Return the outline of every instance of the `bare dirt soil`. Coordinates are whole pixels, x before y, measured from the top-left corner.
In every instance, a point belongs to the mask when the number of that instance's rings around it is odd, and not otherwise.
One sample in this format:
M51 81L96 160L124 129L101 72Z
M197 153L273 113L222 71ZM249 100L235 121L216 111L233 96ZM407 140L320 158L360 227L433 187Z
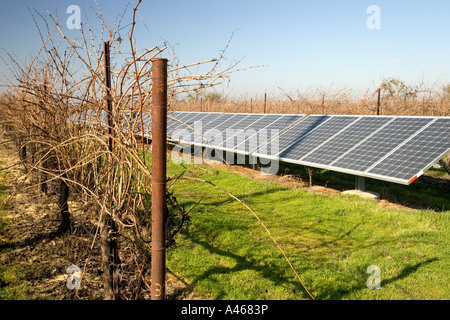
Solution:
M11 195L1 214L8 224L6 231L0 236L0 264L21 269L24 273L23 278L27 285L39 299L56 300L74 299L87 300L103 299L103 287L100 250L96 241L97 226L96 215L90 212L91 206L80 201L69 201L72 223L71 232L61 235L56 232L60 222L56 196L49 196L39 191L36 177L27 174L23 164L13 165L20 162L16 153L11 146L0 145L0 167L6 168L3 183L6 187L7 194ZM133 256L129 254L130 248L123 247L121 252L122 272L124 280L123 289L125 298L150 299L148 273L144 272L139 280L135 275L137 268L142 269L142 266L137 266ZM168 270L166 286L166 299L204 299L201 295L197 294L189 284L181 278ZM81 270L80 289L68 289L67 282L68 277L67 268L72 265L77 265Z

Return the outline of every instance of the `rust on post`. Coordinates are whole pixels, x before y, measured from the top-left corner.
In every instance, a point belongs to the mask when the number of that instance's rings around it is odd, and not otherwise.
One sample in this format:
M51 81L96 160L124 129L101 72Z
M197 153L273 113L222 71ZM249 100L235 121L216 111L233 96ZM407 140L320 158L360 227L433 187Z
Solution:
M167 125L167 59L153 59L152 62L152 199L151 232L152 236L151 259L151 300L163 300L165 297L165 245L166 241L165 236L166 204L166 147Z

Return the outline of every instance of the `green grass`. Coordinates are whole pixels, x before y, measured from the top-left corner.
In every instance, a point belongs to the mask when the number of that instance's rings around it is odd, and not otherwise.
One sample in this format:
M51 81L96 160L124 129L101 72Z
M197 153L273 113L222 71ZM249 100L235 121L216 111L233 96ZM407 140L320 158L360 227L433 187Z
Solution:
M30 286L26 281L27 269L19 264L21 263L13 261L15 260L7 250L7 241L2 238L7 233L10 226L9 222L5 217L4 213L5 211L4 202L6 198L6 188L4 184L4 172L0 170L0 300L29 300L39 297L35 294Z
M431 169L427 170L426 176L435 178L436 182L436 186L430 187L430 183L426 183L420 179L407 186L374 179L366 178L366 189L380 194L382 198L397 204L413 206L417 208L423 208L435 210L450 210L450 190L447 183L447 189L443 191L440 187L439 182L443 177L448 178L448 173L443 169ZM351 175L327 170L315 169L313 176L313 184L325 186L341 190L352 189L355 185L355 177ZM280 163L280 171L295 175L308 182L308 175L302 166L285 163Z
M30 286L25 280L25 276L26 271L23 267L15 266L9 266L0 264L0 300L32 300L37 299L38 296L35 294Z
M399 210L384 208L375 202L348 196L326 196L280 186L274 183L246 178L230 172L218 170L213 174L187 166L191 170L242 199L257 213L284 250L315 299L450 299L450 262L449 211L419 210ZM189 209L203 196L200 205L194 209L195 213L205 212L192 217L191 224L178 239L178 246L168 252L168 266L172 271L186 279L196 291L214 299L308 299L307 295L279 251L252 214L236 201L217 207L221 203L229 199L227 195L208 184L181 179L174 188L178 201ZM369 276L366 271L370 265L377 265L381 271L381 290L369 290L365 284ZM450 209L450 201L438 197L434 190L428 196L438 202ZM169 174L182 173L183 167L169 163L168 168ZM416 191L407 188L398 194ZM397 187L391 184L386 187Z

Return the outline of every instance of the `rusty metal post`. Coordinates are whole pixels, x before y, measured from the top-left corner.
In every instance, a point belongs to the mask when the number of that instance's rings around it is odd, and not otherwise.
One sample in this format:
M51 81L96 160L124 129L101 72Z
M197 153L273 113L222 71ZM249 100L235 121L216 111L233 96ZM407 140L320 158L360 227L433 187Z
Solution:
M377 115L380 115L380 111L381 99L381 88L379 88L378 91L377 107Z
M151 255L151 300L163 300L165 297L165 231L166 207L166 148L167 126L167 59L154 59L152 62L152 158L152 204L151 227L152 240Z

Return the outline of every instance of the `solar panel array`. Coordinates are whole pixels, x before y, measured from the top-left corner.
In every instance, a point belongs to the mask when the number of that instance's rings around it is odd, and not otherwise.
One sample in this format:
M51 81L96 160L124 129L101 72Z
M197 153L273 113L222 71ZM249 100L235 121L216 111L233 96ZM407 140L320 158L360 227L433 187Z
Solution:
M266 146L262 146L252 155L315 167L404 184L409 184L422 174L437 161L450 152L450 117L412 117L390 116L334 116L312 115L279 136L279 147L278 152L273 152ZM268 144L274 144L274 140Z
M168 138L177 142L263 158L288 162L404 184L409 184L450 151L450 117L368 116L340 115L327 115L265 114L190 112L174 112L168 116L167 132ZM77 123L90 123L95 116L103 122L106 118L106 113L95 114L95 112L86 115L71 120ZM143 113L145 135L151 138L151 114ZM126 121L140 121L139 117L125 111Z
M265 143L270 139L273 132L277 134L285 131L305 117L305 115L270 114L222 113L203 113L201 116L193 113L189 116L183 115L185 118L177 118L178 115L173 115L175 125L168 123L168 137L176 141L192 144L198 146L239 153L248 155L257 148L259 144Z

